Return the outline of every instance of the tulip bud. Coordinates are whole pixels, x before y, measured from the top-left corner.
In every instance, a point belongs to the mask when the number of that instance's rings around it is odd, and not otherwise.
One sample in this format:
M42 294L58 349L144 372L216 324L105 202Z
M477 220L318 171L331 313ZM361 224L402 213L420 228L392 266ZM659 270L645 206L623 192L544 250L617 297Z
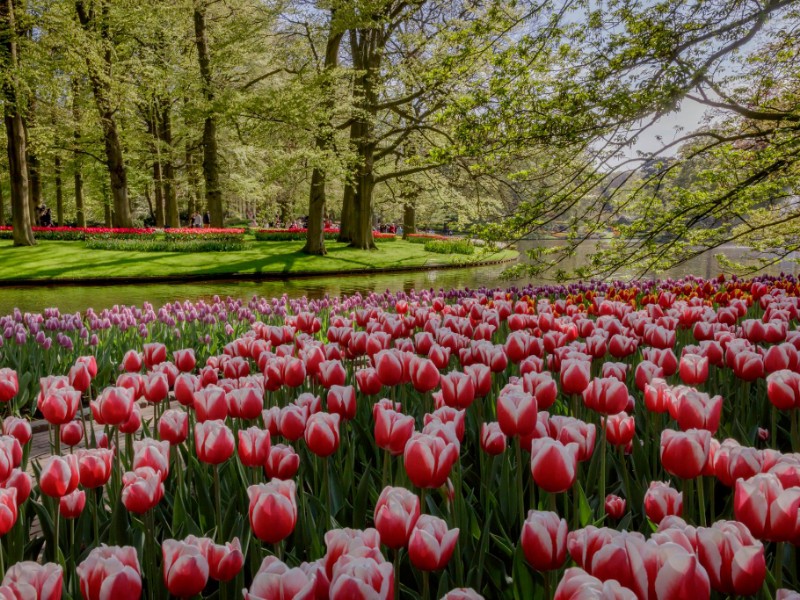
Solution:
M459 528L448 530L447 523L442 519L429 515L420 515L411 533L408 544L408 553L413 566L424 571L436 571L445 568L453 554L459 535Z
M209 575L209 566L208 561L201 550L197 545L172 539L167 539L162 543L163 565L163 578L169 593L180 598L187 598L197 595L205 588Z
M566 520L562 519L554 512L530 510L522 529L521 543L526 559L533 568L538 571L548 571L560 568L566 559L568 526Z
M250 499L249 510L249 516L251 527L255 536L262 541L268 543L277 543L290 535L294 530L297 519L296 486L294 482L274 479L268 483L250 486L247 491Z
M141 596L142 584L139 564L135 549L131 546L118 547L103 544L91 550L85 560L78 565L76 569L80 584L81 595L86 600L107 600L109 591L113 591L113 600L138 600Z

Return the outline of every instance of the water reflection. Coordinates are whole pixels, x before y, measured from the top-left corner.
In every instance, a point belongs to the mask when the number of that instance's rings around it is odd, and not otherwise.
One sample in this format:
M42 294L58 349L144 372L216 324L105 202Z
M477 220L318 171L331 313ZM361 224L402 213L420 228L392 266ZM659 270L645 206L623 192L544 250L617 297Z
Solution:
M334 295L432 288L467 288L493 287L531 283L545 283L545 280L533 281L529 279L509 281L501 277L502 266L487 266L467 269L430 270L410 273L366 274L338 277L325 277L279 281L215 281L179 284L148 284L97 286L47 286L16 288L0 288L0 314L6 314L17 307L24 311L40 311L47 307L57 306L63 311L83 311L89 306L100 309L117 304L141 304L147 301L157 306L170 301L208 299L215 295L249 298L254 295L274 296L286 293L292 297L320 297L326 294ZM694 259L662 275L676 277L692 274L705 277L714 277L722 270L712 253ZM583 262L594 247L594 243L586 245L564 265L566 269L574 268ZM796 262L786 261L769 269L771 273L800 273L800 268ZM718 251L732 259L741 261L746 255L746 249L727 245ZM524 250L534 244L550 245L555 242L527 242L521 244L520 249ZM632 275L622 272L620 277Z

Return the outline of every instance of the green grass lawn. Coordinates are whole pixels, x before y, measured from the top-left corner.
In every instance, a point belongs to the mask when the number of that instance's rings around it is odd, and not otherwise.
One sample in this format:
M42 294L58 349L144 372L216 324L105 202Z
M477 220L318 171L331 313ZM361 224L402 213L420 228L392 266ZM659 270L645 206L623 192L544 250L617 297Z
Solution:
M490 254L478 252L471 256L438 254L426 252L422 244L407 243L401 240L379 243L377 250L368 252L352 249L341 243L327 242L328 255L324 257L308 256L300 252L304 242L252 242L242 251L191 253L109 251L87 249L84 242L40 241L35 247L14 248L10 240L0 240L0 281L40 279L44 280L59 279L63 280L178 277L222 277L228 275L285 275L293 273L311 273L315 274L419 268L447 265L468 265L472 262L507 260L518 256L515 250L505 250Z

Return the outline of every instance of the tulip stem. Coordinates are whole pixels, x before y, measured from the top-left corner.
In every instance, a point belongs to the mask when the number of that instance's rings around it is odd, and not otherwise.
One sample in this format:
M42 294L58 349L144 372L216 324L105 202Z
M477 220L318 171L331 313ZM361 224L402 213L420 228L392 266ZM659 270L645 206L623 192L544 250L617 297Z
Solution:
M705 492L704 488L705 486L705 482L701 474L697 481L697 486L699 509L699 520L702 527L706 527L706 515Z
M625 454L625 450L623 446L619 446L618 451L620 458L620 464L622 468L623 475L625 488L626 500L629 507L632 501L630 478L628 470L626 463ZM605 503L605 498L603 498L601 502Z
M326 504L328 516L329 527L334 527L334 517L332 509L330 482L329 466L327 458L322 458L324 482Z
M775 561L773 567L773 573L776 584L776 592L783 587L783 559L785 542L778 542L776 548Z
M521 440L519 435L517 435L514 440L515 444L516 464L516 473L519 509L518 507L520 518L519 523L521 528L525 520L524 496L523 487L522 467L521 454Z
M394 549L394 566L393 564L394 572L394 579L395 583L394 590L394 599L399 600L400 584L400 577L399 573L400 569L400 553L401 549Z
M0 582L5 576L5 562L4 551L2 541L0 541Z
M96 545L100 543L99 526L99 504L100 500L98 496L102 494L102 486L101 488L88 490L89 495L92 500L93 516L93 526Z
M429 572L426 569L423 573L423 600L430 600Z
M774 449L778 449L778 432L777 423L778 413L778 409L773 405L771 409L771 430L772 442L771 447Z
M798 430L798 413L800 413L800 409L795 409L790 412L791 424L791 440L792 448L793 452L800 452L800 436Z
M222 526L221 501L221 494L219 474L219 468L218 464L213 464L213 471L214 489L215 497L215 510L217 534L216 537L219 543L223 543Z
M598 510L598 516L601 517L604 515L604 511L606 482L606 457L607 435L605 424L601 422L601 428L602 432L601 441L601 457L600 478L599 487Z
M144 518L146 537L147 559L145 563L146 572L145 577L147 581L148 597L153 600L157 597L156 583L157 573L156 563L157 551L155 540L154 509L150 509L144 514Z

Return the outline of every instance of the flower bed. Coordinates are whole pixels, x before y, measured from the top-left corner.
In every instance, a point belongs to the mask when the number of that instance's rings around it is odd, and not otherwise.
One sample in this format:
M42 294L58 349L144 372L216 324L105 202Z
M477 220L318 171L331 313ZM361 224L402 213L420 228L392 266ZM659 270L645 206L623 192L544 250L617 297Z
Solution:
M32 228L36 238L41 240L74 241L84 240L90 237L106 239L141 239L154 236L157 230L149 228L115 228L93 227L80 228L72 227L42 227L36 226ZM0 239L13 239L13 227L3 225L0 229Z
M442 240L430 239L425 242L424 247L426 251L443 254L459 254L470 255L474 253L475 248L470 240L464 239L451 238Z
M799 585L792 547L800 543L800 330L800 283L792 277L749 280L687 280L359 295L345 298L213 300L62 314L57 310L0 317L0 400L7 406L0 455L0 517L6 573L0 595L22 597L26 584L70 592L124 584L131 597L213 597L284 598L275 589L295 589L295 597L340 599L362 597L390 600L396 587L401 598L693 598L749 596L790 598ZM29 415L34 411L50 424L50 451L31 468ZM76 414L82 402L92 408L84 421Z
M429 241L434 240L446 240L451 239L446 236L436 234L416 233L406 235L406 240L413 243L418 243L423 244Z
M242 250L247 244L242 236L212 236L207 239L203 236L185 237L158 239L121 239L88 237L86 241L87 248L99 250L133 251L138 252L218 252Z
M164 230L164 236L167 241L177 241L194 240L200 238L204 240L213 240L227 242L239 240L243 240L245 232L244 228L173 228Z
M261 229L254 232L256 241L306 241L307 229L303 228L296 228L294 229ZM337 240L339 233L339 228L324 228L323 233L324 239L329 240ZM373 232L373 238L377 240L392 241L397 239L397 235L388 233Z

